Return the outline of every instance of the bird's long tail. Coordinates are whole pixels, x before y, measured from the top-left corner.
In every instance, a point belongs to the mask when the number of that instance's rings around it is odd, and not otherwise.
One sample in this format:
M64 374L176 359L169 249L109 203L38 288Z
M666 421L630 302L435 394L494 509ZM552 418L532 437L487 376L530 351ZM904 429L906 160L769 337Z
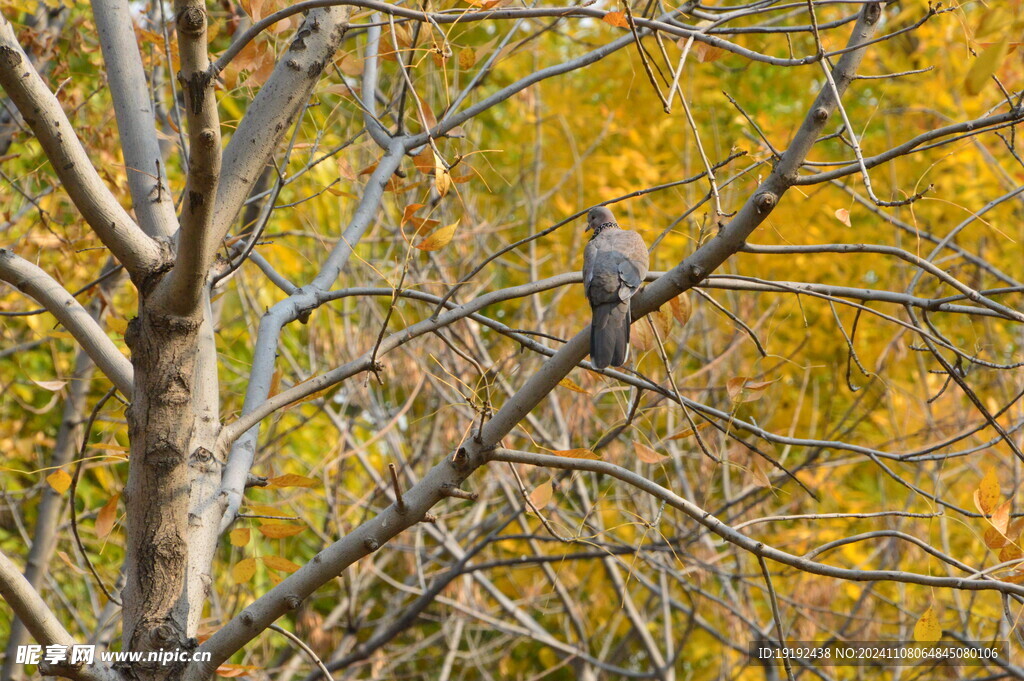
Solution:
M601 304L593 307L593 316L591 328L591 358L595 367L603 369L610 365L621 366L628 360L630 329L630 305L628 301Z

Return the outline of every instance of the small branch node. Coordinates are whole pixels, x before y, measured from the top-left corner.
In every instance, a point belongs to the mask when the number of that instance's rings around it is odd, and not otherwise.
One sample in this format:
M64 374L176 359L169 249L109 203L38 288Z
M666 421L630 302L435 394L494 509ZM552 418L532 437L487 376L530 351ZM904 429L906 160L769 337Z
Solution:
M755 206L760 213L766 213L772 210L776 205L778 198L773 192L762 192L755 197Z
M469 462L469 457L468 453L464 447L460 447L453 457L452 462L457 469L465 468Z
M478 493L474 493L463 490L455 485L447 483L440 487L440 491L442 496L462 499L472 501L477 501L479 497Z
M388 467L391 478L395 496L395 504L397 512L401 514L405 513L407 509L403 498L401 485L399 480L397 468L394 463L389 463Z

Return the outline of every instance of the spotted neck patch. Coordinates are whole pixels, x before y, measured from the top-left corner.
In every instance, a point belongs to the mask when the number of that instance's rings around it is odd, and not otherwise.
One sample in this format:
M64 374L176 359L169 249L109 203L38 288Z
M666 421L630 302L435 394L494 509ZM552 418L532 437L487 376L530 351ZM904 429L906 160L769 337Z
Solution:
M603 231L608 228L613 227L617 227L617 223L613 221L609 221L600 224L593 228L593 233L591 239L596 237Z

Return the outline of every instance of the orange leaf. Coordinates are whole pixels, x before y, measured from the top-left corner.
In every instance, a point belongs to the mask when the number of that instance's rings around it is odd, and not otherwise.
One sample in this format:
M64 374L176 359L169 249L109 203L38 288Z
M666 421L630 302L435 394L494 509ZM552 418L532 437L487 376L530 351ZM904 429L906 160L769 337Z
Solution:
M427 175L434 171L434 158L433 151L427 144L420 153L413 157L413 161L416 168Z
M650 464L656 464L662 462L667 458L650 447L634 440L634 450L638 459L642 462Z
M535 508L539 510L547 505L551 500L553 496L553 487L551 482L547 481L534 489L529 496L530 501Z
M1006 537L994 527L990 527L985 530L983 537L986 546L991 549L1001 549L1006 545L1007 541Z
M301 525L281 524L266 524L258 527L259 532L269 538L284 538L294 536L304 531L306 527Z
M403 211L403 217L401 223L403 225L408 222L414 213L425 205L420 203L413 203L406 206Z
M693 44L692 50L700 63L709 63L717 61L728 53L727 50L698 41Z
M584 448L579 449L563 450L548 450L552 455L572 458L600 460L600 456L588 449Z
M726 388L730 398L733 402L751 402L756 401L761 398L769 386L780 379L775 379L771 381L756 381L747 377L735 377L728 380Z
M262 557L262 560L267 567L272 569L290 573L297 571L300 567L299 565L280 556L274 555Z
M630 27L625 13L615 11L606 13L602 19L605 22L613 26L625 28Z
M672 314L679 325L684 326L692 315L692 305L686 293L684 292L669 301Z
M233 678L245 675L251 671L259 669L259 667L246 665L228 664L221 664L214 672L219 676L229 678Z
M577 384L567 377L561 380L558 385L566 388L574 392L584 394L590 394L589 392Z
M411 217L409 220L416 230L416 235L419 236L428 233L440 224L438 220L432 219L424 219L416 217Z
M309 477L292 474L288 474L280 476L274 477L268 480L268 486L281 488L290 487L299 487L310 488L318 485L319 481Z
M993 511L990 521L993 527L998 531L1005 536L1007 532L1009 521L1010 507L1013 500L1007 500Z
M117 515L117 505L121 494L114 494L98 512L95 524L96 535L101 538L105 538L112 531Z
M849 210L841 208L835 211L835 217L843 224L848 227L852 226L851 225Z
M695 435L695 429L689 428L667 438L668 440L677 440L686 438ZM696 426L696 431L700 431L710 427L713 425L709 422L704 422Z

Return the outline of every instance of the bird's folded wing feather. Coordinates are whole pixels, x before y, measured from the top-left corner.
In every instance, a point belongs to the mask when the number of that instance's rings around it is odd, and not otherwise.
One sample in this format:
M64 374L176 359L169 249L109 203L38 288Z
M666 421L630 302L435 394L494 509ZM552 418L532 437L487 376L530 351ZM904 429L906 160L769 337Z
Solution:
M587 244L584 255L583 277L586 294L592 305L610 302L617 300L626 301L638 290L649 269L649 256L642 238L635 232L623 230L608 230L594 238Z

